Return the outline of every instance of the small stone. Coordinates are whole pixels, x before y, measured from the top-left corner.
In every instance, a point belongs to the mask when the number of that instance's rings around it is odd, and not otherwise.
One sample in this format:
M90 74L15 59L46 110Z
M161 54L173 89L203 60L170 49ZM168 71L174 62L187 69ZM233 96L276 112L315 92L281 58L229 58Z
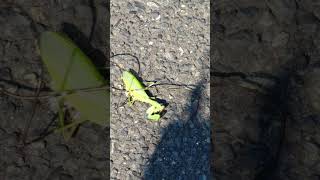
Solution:
M145 9L144 5L143 3L138 1L135 1L132 3L129 2L127 6L128 9L130 13L135 13L133 14L137 13L140 13L144 11Z
M131 170L136 171L138 171L138 165L133 162L132 164L131 162Z
M155 149L155 145L153 144L149 144L148 147L148 154L153 154L153 153Z
M159 20L161 17L160 13L158 12L152 12L151 14L152 20Z
M159 8L159 5L157 3L153 2L147 2L147 6L151 7L149 8L154 8L155 9Z
M28 73L30 74L26 74L24 77L24 79L34 86L36 86L38 83L38 75L35 73Z

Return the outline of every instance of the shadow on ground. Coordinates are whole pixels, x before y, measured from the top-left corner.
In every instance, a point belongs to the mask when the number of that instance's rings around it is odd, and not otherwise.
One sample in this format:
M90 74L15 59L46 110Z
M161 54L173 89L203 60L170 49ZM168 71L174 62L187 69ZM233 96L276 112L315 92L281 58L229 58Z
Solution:
M144 175L145 179L199 179L199 177L208 177L209 169L210 138L210 129L206 123L207 119L203 119L199 105L202 101L201 95L203 90L202 83L198 83L195 89L190 93L190 106L186 106L184 112L188 114L186 121L181 115L177 119L177 121L170 124L163 130L162 137L155 150L149 162Z
M213 89L211 97L214 101L212 107L214 124L212 136L214 147L212 162L214 175L217 180L237 179L242 180L265 180L269 179L294 180L312 180L319 179L320 168L318 155L320 151L319 144L319 130L315 129L320 112L318 103L319 99L319 69L314 66L319 63L319 17L316 2L287 1L283 0L275 1L262 1L250 0L239 3L222 0L217 0L212 7L212 37L211 70L213 74L212 82Z

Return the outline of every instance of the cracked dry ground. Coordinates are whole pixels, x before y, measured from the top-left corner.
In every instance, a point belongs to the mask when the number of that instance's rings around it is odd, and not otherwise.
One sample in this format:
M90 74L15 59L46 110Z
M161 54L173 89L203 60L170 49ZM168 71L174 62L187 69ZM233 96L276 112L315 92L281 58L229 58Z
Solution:
M241 0L236 2L229 0L218 0L213 2L212 11L212 40L211 47L213 51L211 58L211 96L214 123L212 137L214 144L213 151L212 166L216 180L227 180L231 179L248 180L254 179L259 180L267 179L296 180L320 180L320 172L320 63L319 59L320 47L320 1L280 0L257 1L251 0Z
M109 179L108 143L109 137L108 128L104 129L89 122L80 127L75 137L67 143L60 134L51 134L44 138L38 138L45 134L47 128L52 129L57 126L57 110L54 98L38 101L28 101L0 95L0 180L22 180L44 179L51 180L62 179L66 180L79 179ZM13 93L24 95L34 95L40 76L45 82L42 90L45 95L49 89L49 78L40 58L37 44L37 40L41 32L45 30L58 31L64 31L93 59L101 59L105 62L107 54L106 50L108 41L107 37L107 7L104 0L94 1L56 1L27 0L23 1L0 1L0 86ZM33 143L27 144L36 139Z

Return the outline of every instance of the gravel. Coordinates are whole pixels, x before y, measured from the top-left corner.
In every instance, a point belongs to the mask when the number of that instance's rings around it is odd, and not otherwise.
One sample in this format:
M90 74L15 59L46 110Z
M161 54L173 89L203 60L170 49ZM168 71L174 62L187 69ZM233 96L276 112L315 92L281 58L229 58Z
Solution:
M112 96L111 145L111 179L190 179L209 178L210 129L209 110L209 1L142 1L111 1L111 56L116 55L112 59L111 77L112 87L123 88L120 78L123 69L133 69L145 81L156 81L171 84L167 86L158 86L150 89L152 94L168 103L166 114L157 122L148 121L145 117L145 112L149 105L137 102L130 108L126 103L125 91L113 89ZM172 84L181 85L192 85L192 89L184 86L173 86ZM130 55L117 55L125 53Z

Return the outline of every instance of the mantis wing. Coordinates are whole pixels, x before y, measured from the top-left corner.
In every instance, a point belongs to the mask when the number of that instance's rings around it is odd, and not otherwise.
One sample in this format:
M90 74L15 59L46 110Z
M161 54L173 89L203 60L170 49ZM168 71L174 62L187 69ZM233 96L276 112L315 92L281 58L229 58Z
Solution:
M80 112L80 115L97 124L108 127L110 119L110 91L106 88L105 90L87 91L76 90L78 89L95 88L103 86L107 84L102 75L98 71L95 66L91 61L68 37L63 34L52 32L45 32L41 34L40 41L40 51L42 59L47 68L52 80L52 89L57 92L62 92L68 90L74 90L74 93L70 94L64 96L65 100L71 104L76 109Z

